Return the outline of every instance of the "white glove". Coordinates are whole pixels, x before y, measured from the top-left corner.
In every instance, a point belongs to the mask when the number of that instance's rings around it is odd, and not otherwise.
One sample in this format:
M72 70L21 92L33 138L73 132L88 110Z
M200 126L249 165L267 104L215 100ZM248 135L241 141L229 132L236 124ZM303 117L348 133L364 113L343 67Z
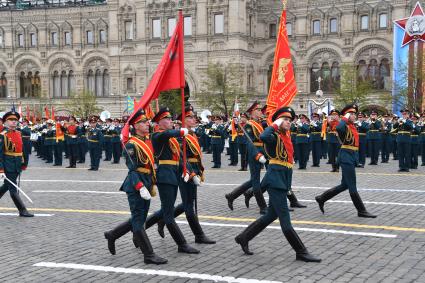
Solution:
M0 179L4 179L6 176L4 173L0 173Z
M197 186L200 186L201 184L201 178L197 175L192 178L193 183Z
M213 129L217 129L217 124L213 124L211 128Z
M148 190L144 185L140 190L139 193L140 191L140 195L143 199L147 200L150 200L151 198L150 192Z
M351 115L351 113L349 112L347 113L343 116L347 119L349 119Z
M279 126L283 123L284 119L282 118L281 118L277 119L277 120L273 122L273 124L279 127L281 127Z
M182 128L179 130L183 131L183 136L187 136L189 132L190 131L186 128Z
M263 154L259 159L258 161L263 164L264 164L268 161L267 160L264 156Z
M302 127L302 125L303 125L301 121L297 121L297 125L300 127Z
M186 182L187 183L188 182L190 177L188 173L186 173L188 172L184 173L183 172L182 177L185 183Z

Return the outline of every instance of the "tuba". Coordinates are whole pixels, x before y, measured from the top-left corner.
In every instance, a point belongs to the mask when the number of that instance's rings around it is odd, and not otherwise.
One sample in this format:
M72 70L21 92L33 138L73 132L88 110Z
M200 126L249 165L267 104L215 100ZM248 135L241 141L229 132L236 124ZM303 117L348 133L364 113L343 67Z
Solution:
M111 113L109 111L105 110L106 111L101 112L100 116L100 120L104 122L107 121L105 120L111 118Z

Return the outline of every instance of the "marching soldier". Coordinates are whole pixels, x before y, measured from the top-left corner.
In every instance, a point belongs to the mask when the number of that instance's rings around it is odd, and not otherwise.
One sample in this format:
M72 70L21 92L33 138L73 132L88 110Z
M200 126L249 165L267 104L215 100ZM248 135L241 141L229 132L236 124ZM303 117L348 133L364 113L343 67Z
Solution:
M302 169L300 170L306 169L307 163L309 156L309 139L310 127L309 123L308 118L304 113L299 116L299 120L297 126L296 144L298 148L298 154L299 168L297 169Z
M102 156L102 148L103 136L102 132L97 126L97 118L93 117L89 120L90 126L90 127L87 132L87 138L89 150L90 158L90 168L87 170L96 171L100 168L99 167L100 160Z
M358 212L358 217L372 218L376 218L376 215L368 213L357 191L356 180L355 167L358 162L359 136L356 128L354 124L358 110L357 105L347 105L341 112L344 116L337 126L336 130L340 139L341 139L342 145L339 154L338 161L342 170L342 177L341 184L326 191L315 198L319 206L320 210L324 213L324 206L325 202L331 199L340 193L348 189L353 203Z
M411 137L411 164L410 168L413 169L417 169L418 167L419 146L419 135L421 131L421 127L419 126L418 125L418 121L420 117L421 116L417 113L412 113L411 118L413 123L413 127Z
M365 120L365 116L362 112L358 112L358 121L356 122L358 134L359 134L359 163L357 167L364 168L364 166L366 162L367 138L366 140L367 133L369 129L369 125Z
M211 142L211 148L213 156L213 160L214 166L211 168L221 168L221 164L222 142L222 138L224 134L224 128L222 124L222 119L220 115L216 115L214 118L214 123L212 126L210 130Z
M247 171L248 163L248 150L247 145L248 147L248 142L247 138L242 130L248 122L248 116L245 112L240 115L240 121L236 125L238 136L237 140L238 140L239 151L241 158L241 168L237 171Z
M409 172L411 164L411 134L413 127L413 122L410 120L409 115L410 113L408 109L404 109L402 112L402 117L395 123L394 127L397 128L397 147L399 162L399 172Z
M185 126L189 129L189 134L185 136L187 148L186 148L187 160L191 174L191 180L187 182L180 178L179 188L182 201L174 210L174 217L177 217L184 212L190 227L195 237L195 243L202 244L215 244L216 242L208 238L203 231L198 218L195 208L197 200L197 195L198 187L204 179L204 168L202 162L202 151L198 139L193 130L196 125L196 118L191 105L185 109ZM161 237L164 238L164 227L165 225L163 221L158 221L158 231ZM182 121L182 114L180 114L177 120Z
M144 255L144 262L147 264L166 264L167 260L158 256L154 252L147 234L144 228L144 224L149 211L151 196L155 196L155 185L156 179L153 149L149 133L150 123L143 109L139 110L128 124L132 125L135 131L135 136L131 137L125 146L124 153L127 167L129 170L128 174L121 187L120 190L126 192L131 213L131 218L110 231L103 233L108 242L108 249L112 255L116 255L115 241L132 230L136 245L140 247Z
M290 172L293 166L293 147L289 133L291 122L295 116L294 110L288 107L284 107L276 111L272 118L273 122L272 126L266 128L259 138L264 142L266 150L270 158L269 165L265 176L263 182L267 188L269 196L269 207L266 213L250 225L234 239L240 245L245 254L251 255L253 254L249 249L249 242L269 225L278 218L283 232L286 238L296 253L296 259L307 262L320 262L321 260L310 254L293 228L290 219L286 197L291 185L291 181Z
M382 126L381 122L377 118L378 114L376 110L372 110L370 116L370 121L369 130L367 135L368 145L369 154L371 159L369 165L378 165L379 154L381 139L381 135L380 131Z
M20 116L17 112L11 111L4 114L3 119L5 122L7 128L2 130L0 133L0 180L6 177L11 181L4 180L4 184L0 188L0 199L8 190L13 201L19 212L19 217L33 217L34 215L28 212L17 190L10 182L12 182L17 185L17 180L22 171L25 170L28 164L28 160L23 156L23 144L21 134L17 129L17 127Z
M69 123L66 128L65 131L66 142L68 147L69 161L69 166L65 168L76 168L76 164L78 155L78 126L76 125L76 121L75 117L71 116L69 119Z
M333 109L330 113L328 119L328 128L329 132L327 134L329 149L328 152L330 164L332 165L332 171L330 172L339 172L339 166L337 162L337 158L339 151L340 147L340 143L338 139L337 134L336 128L340 120L340 112L335 109Z
M391 150L391 146L392 144L390 132L392 127L392 123L389 120L389 116L390 115L386 114L383 117L381 136L382 138L381 163L388 163Z
M113 124L110 129L112 137L111 136L112 150L113 160L113 164L117 164L120 162L121 152L122 154L120 138L121 130L122 129L119 123L119 119L114 119Z
M110 129L110 128L112 125L112 119L109 118L105 120L106 122L107 123L103 126L102 133L104 137L104 141L103 143L105 151L105 159L102 161L111 161L112 157L112 132Z
M322 154L322 137L321 139L322 124L320 121L320 117L318 113L313 113L312 117L312 121L310 124L310 128L312 155L313 162L312 167L320 167L320 161Z
M181 161L180 146L176 138L183 137L189 134L188 129L184 128L180 130L172 130L172 117L168 108L162 108L155 116L152 121L158 124L158 130L152 136L152 140L157 166L157 182L161 203L161 209L148 217L145 224L145 228L147 229L162 220L169 231L172 237L178 246L178 252L183 253L196 254L200 251L188 245L184 236L174 218L174 205L176 200L178 187L183 173L178 169ZM184 173L185 181L189 181L186 175Z

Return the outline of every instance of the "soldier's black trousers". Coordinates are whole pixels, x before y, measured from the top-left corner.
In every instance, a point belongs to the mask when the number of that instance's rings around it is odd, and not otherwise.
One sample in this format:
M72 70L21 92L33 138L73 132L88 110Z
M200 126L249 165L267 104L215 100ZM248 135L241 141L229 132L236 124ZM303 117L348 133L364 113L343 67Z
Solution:
M139 231L143 229L144 228L144 224L146 220L150 205L150 200L141 199L140 192L136 190L131 191L133 192L126 192L131 213L131 223L133 231Z
M322 156L320 156L324 159L326 159L328 154L328 146L327 141L323 140L321 142L321 150Z
M374 163L378 163L380 146L380 141L378 140L369 140L368 143L369 154L371 159L371 162Z
M308 159L309 151L309 144L307 143L299 143L297 144L298 152L299 156L298 154L299 167L302 168L306 168L307 163Z
M105 155L105 159L109 161L110 160L112 159L112 143L110 141L106 141L105 143L104 141Z
M177 194L178 186L171 185L167 184L157 184L161 203L161 209L155 212L153 216L152 216L155 220L156 218L164 220L164 224L170 224L175 223L174 216L174 205L176 200Z
M100 160L102 156L102 151L100 146L96 146L98 147L90 147L90 151L89 149L90 154L91 164L90 163L91 168L97 169L99 168Z
M320 165L320 161L322 154L322 142L320 141L312 141L311 143L312 153L313 165L317 166Z
M54 147L54 164L58 165L62 165L63 157L63 142L58 142Z
M359 143L359 163L363 165L365 165L366 159L366 154L367 144L366 140L360 140Z
M239 150L239 152L241 156L241 168L246 168L248 163L247 160L247 145L245 144L238 144Z
M121 143L119 142L114 142L113 144L112 142L112 146L113 152L112 150L113 156L113 160L116 164L117 163L120 161L121 153Z
M411 144L411 161L410 168L417 168L418 164L419 148L419 144Z
M221 165L221 144L213 144L211 145L212 149L213 158L214 166L216 166L220 167Z
M6 180L4 180L4 182L3 186L0 187L0 198L8 191L9 191L11 195L17 193L17 189L11 184ZM6 172L5 174L8 179L9 179L16 184L17 184L17 179L19 175L18 173L14 173Z
M78 153L79 147L78 149L78 144L68 144L68 151L69 149L68 155L69 153L69 158L70 166L74 166L76 165L76 161L78 157Z
M329 156L329 160L332 165L335 166L336 166L337 162L337 157L339 150L340 147L339 144L335 143L329 143L328 152Z
M50 163L51 162L53 162L53 157L54 145L45 145L46 151L46 161Z
M421 153L422 159L421 157L422 163L423 164L425 164L425 142L422 142L420 146L421 146Z
M187 183L183 181L181 181L179 185L180 194L182 201L182 203L178 205L175 209L175 211L181 211L185 212L186 216L191 216L195 215L195 201L197 197L197 186L190 182ZM180 214L175 215L177 214L173 215L176 217Z
M384 138L382 141L382 147L381 156L381 160L385 162L389 160L389 156L390 156L392 142L391 142L390 138Z
M398 150L399 166L400 169L408 170L410 168L411 162L411 146L410 142L398 142L397 145Z
M229 146L230 158L232 164L237 165L238 163L238 143L236 142L229 142Z

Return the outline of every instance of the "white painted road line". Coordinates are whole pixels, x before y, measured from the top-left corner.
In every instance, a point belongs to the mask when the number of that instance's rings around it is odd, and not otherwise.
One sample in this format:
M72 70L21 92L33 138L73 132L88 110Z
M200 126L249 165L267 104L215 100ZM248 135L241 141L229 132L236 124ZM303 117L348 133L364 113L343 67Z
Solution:
M19 214L17 213L0 213L0 216L19 216ZM49 217L54 216L54 214L34 214L35 217Z
M81 194L79 193L96 194L106 194L110 195L119 194L124 194L124 192L116 191L117 192L99 191L94 191L80 190L82 191L76 190L35 190L31 192L34 193L61 193L59 194L66 193L76 193Z
M382 202L366 201L362 201L366 204L386 205L405 206L413 206L413 207L417 206L421 207L425 207L425 204L421 203L416 203L418 204L412 203L405 203L387 202ZM326 202L329 203L337 203L352 204L352 201L333 200L330 200ZM308 202L316 202L315 200L311 200L299 199L299 201Z
M24 182L36 182L55 183L106 183L121 184L124 182L122 181L115 181L97 180L69 180L41 179L22 179L19 181Z
M341 234L348 235L365 236L369 237L388 238L395 238L398 236L394 234L375 233L363 232L340 230L328 229L308 228L294 227L295 230L299 231L314 232L334 234ZM239 224L228 224L220 223L204 222L200 222L200 224L204 226L227 227L232 227L245 228L249 225ZM267 229L270 229L281 230L281 226L268 226ZM188 222L184 221L176 221L177 223L182 224L188 224Z
M128 274L137 274L152 275L169 277L174 278L184 278L202 280L210 280L216 282L241 283L281 283L280 281L276 281L262 280L242 278L238 278L227 276L204 274L192 273L173 271L161 270L128 268L107 266L91 265L68 263L42 262L32 265L36 267L57 268L80 270L87 270L103 272L123 273Z

